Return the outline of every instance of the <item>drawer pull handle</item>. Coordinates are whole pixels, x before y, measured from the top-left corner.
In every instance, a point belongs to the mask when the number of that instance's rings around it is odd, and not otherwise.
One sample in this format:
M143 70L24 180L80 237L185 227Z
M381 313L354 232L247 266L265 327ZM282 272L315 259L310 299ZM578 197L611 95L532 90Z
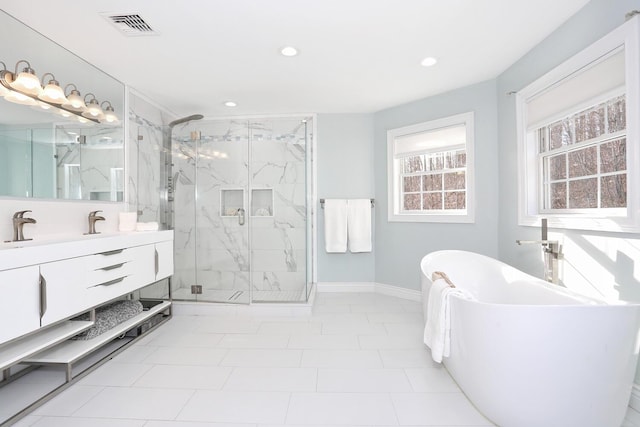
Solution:
M47 310L47 283L45 278L40 274L39 279L40 304L40 318L42 318L46 312Z
M110 286L114 285L123 281L127 276L125 276L109 281L96 285L94 286Z
M123 249L117 249L119 250L114 250L100 253L98 254L106 256L115 255L121 253L125 250Z
M155 274L157 277L159 270L159 254L157 249L155 249L154 265L155 269Z
M120 268L126 263L124 262L122 263L121 263L105 267L98 269L99 270L108 271Z

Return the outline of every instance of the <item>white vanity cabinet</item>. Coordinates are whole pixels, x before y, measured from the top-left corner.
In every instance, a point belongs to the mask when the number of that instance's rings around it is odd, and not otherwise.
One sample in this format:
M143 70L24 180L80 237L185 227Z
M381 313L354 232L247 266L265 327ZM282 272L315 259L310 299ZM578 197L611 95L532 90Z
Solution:
M0 343L5 342L40 329L40 301L39 272L38 265L1 271L0 272L0 308Z
M174 270L174 248L173 241L163 241L155 244L155 262L156 266L155 273L155 280L157 281L168 277L172 275Z
M159 231L153 232L120 234L97 236L90 238L56 242L49 244L27 244L23 247L17 246L0 250L0 291L4 297L0 299L0 353L4 343L40 329L51 326L144 287L173 274L173 231Z

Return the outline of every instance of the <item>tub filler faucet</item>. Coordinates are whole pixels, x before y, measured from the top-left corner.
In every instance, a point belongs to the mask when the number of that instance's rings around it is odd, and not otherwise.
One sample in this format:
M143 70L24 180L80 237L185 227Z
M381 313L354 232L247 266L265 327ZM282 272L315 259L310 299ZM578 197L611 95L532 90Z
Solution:
M541 223L541 240L516 240L517 245L530 244L541 244L543 249L544 259L544 280L555 284L559 284L559 261L562 257L561 246L558 240L548 240L548 227L546 218L542 218Z
M98 221L103 221L106 219L102 216L98 216L97 214L103 211L99 210L98 211L94 211L90 212L88 217L89 227L89 232L85 234L87 234L91 235L92 234L100 234L100 232L97 232L95 228L95 223Z
M24 239L23 228L24 224L28 223L31 224L35 224L36 220L33 218L25 218L24 215L31 212L30 210L26 210L22 211L19 211L14 214L12 219L13 223L13 242L24 241L28 241L33 239Z

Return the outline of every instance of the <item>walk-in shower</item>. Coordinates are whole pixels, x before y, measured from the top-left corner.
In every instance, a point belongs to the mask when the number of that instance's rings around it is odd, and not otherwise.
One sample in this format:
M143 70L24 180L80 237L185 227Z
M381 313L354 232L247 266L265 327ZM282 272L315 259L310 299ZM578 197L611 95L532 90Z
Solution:
M291 117L221 120L202 120L202 115L193 115L170 123L165 135L164 181L166 185L162 221L175 232L175 273L171 281L172 297L177 300L237 303L276 302L305 302L308 298L313 277L312 186L312 161L313 119L309 117Z

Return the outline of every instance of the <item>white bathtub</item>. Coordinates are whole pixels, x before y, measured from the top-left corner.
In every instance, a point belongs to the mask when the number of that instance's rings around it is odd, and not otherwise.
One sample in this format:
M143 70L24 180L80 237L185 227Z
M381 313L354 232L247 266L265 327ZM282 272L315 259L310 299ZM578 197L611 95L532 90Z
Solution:
M433 271L444 271L455 285L469 291L478 301L472 301L451 297L451 355L443 361L452 376L474 405L488 418L501 427L608 427L620 427L628 405L638 356L638 333L640 326L640 305L613 305L574 294L559 286L550 284L491 258L470 252L458 251L438 251L425 256L421 263L423 306L425 310Z

